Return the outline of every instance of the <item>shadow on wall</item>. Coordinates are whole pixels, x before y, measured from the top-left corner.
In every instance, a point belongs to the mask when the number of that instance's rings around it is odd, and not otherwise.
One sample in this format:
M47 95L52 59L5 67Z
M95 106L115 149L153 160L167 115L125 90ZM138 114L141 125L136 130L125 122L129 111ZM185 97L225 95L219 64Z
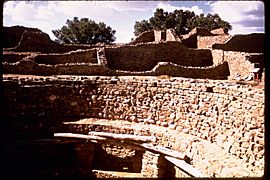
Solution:
M21 26L14 26L12 27L3 27L3 38L4 36L3 47L6 48L12 48L18 45L22 38L24 32L26 31L37 32L41 33L42 31L36 28L29 28Z
M242 35L236 35L231 38L226 44L215 44L212 46L214 50L215 49L221 49L225 51L236 51L252 53L264 53L264 43L265 35L262 33L252 33L254 34Z
M106 146L102 147L101 145L96 145L93 164L93 169L104 170L110 171L129 172L136 173L140 173L142 168L142 163L143 151L131 150L129 150L122 148L114 146ZM134 155L133 151L135 151Z

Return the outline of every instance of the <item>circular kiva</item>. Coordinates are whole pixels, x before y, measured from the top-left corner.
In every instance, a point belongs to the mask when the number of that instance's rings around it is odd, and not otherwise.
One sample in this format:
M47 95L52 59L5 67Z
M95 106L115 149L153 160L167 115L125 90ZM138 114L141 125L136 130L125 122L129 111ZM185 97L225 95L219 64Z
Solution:
M264 89L253 88L249 85L239 84L235 82L215 80L176 78L138 77L77 76L55 76L46 77L36 76L28 77L4 76L5 96L9 103L7 107L12 118L38 117L44 119L51 119L43 123L51 123L55 121L69 122L61 125L52 132L75 133L88 136L90 131L118 134L156 137L156 141L149 143L146 149L153 146L162 147L182 154L190 159L187 163L204 175L212 177L227 177L262 176L264 167ZM14 97L21 98L19 104ZM21 93L24 97L18 97ZM75 118L78 122L72 122Z

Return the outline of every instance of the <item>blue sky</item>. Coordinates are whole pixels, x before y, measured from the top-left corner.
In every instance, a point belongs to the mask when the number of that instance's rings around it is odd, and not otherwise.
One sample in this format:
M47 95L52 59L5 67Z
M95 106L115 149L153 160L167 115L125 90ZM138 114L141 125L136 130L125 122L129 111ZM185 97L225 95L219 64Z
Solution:
M3 20L4 26L9 26L20 25L28 27L35 27L50 35L51 39L55 39L55 38L51 31L56 29L60 29L65 24L67 19L73 19L74 16L81 18L86 17L97 22L104 22L116 30L116 43L128 43L134 36L133 34L135 21L140 21L152 17L156 8L162 8L169 13L176 9L180 9L193 11L197 14L217 13L222 19L231 23L233 30L228 32L231 34L244 34L264 32L264 4L260 1L9 1L4 3L3 15L4 19Z

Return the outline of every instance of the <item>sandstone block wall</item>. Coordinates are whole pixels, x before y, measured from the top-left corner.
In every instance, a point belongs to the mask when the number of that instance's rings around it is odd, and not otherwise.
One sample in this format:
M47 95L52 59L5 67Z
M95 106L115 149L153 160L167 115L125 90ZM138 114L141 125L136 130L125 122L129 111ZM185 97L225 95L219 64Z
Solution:
M182 77L198 79L227 79L227 78L230 74L228 64L226 61L215 66L205 67L195 67L197 68L191 67L183 67L175 64L169 63L159 63L153 70L156 75L168 75L178 77Z
M108 62L108 67L115 69L130 71L145 71L150 70L159 62L171 62L179 65L190 66L209 66L213 65L211 51L207 50L198 50L190 49L185 47L179 42L168 42L164 43L155 43L139 44L132 46L131 45L127 46L120 47L114 48L105 48L106 57Z
M149 42L155 41L154 30L149 30L151 31L147 31L142 33L137 37L135 37L137 38L130 43L130 44L134 44L138 43Z
M86 117L103 118L112 120L124 120L132 122L138 122L172 128L178 131L204 139L221 147L227 152L244 160L251 166L260 172L264 164L264 90L256 89L246 86L218 81L202 80L194 80L179 78L168 80L150 80L127 79L123 78L119 79L112 79L108 77L101 77L92 79L87 77L83 77L75 79L47 78L44 79L38 78L34 80L26 79L4 79L4 94L8 103L5 110L11 119L59 118L69 117L80 118ZM21 126L16 127L22 130L16 132L30 131L31 127L28 130ZM163 146L169 146L168 142L164 142ZM253 166L255 162L256 167Z
M197 48L197 44L198 38L196 37L201 36L209 36L213 35L206 29L197 27L193 29L189 32L190 33L181 36L181 39L184 45L190 48Z
M99 75L122 76L128 76L132 75L145 76L153 76L168 75L176 77L198 78L219 79L226 79L230 74L227 62L220 63L217 65L212 66L203 68L197 67L187 67L165 62L160 62L150 71L134 72L118 70L114 70L107 68L107 65L104 61L108 62L102 58L99 57L101 64L81 63L76 63L60 64L52 65L38 64L31 60L22 60L18 62L14 63L3 63L3 72L7 74L23 74L46 75L55 75L59 74L66 75Z
M262 54L256 53L249 53L232 51L214 50L212 50L212 52L213 60L214 64L218 64L222 62L228 62L229 70L230 71L230 75L233 76L237 73L244 77L244 76L249 76L254 68L254 63L259 63L261 68L265 67L263 61L264 57Z
M90 49L88 50L82 50L72 51L68 53L60 54L39 54L34 57L33 60L39 64L47 64L52 65L70 63L93 63L97 64L97 49Z
M178 37L173 29L167 29L166 31L156 30L152 30L141 33L135 40L128 44L132 44L143 43L157 41L155 42L164 41L180 41L180 38Z
M197 36L197 48L200 49L212 49L212 45L215 44L223 44L233 36L229 35L228 35L224 34L226 35L210 36Z
M181 41L179 37L177 36L175 31L173 30L175 29L167 29L166 32L166 41Z

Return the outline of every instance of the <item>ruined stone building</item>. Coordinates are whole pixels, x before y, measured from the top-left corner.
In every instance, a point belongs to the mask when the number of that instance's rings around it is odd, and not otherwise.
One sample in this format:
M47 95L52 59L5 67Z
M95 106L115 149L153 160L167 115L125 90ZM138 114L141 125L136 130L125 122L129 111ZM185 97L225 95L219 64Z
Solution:
M263 71L264 66L263 55L263 46L264 34L237 35L233 36L224 33L221 29L210 32L201 28L195 28L189 34L178 37L171 28L166 31L158 31L154 30L143 33L130 43L122 45L114 45L102 47L85 45L61 45L50 40L49 36L37 29L30 28L26 29L22 27L5 27L4 32L10 41L5 42L3 66L5 73L9 73L18 72L25 69L24 73L35 74L65 74L66 71L69 74L74 74L97 75L129 75L132 71L132 75L163 75L178 76L190 78L227 79L234 76L237 73L244 77L250 75L256 62L260 67ZM25 62L28 67L24 67ZM87 65L81 64L86 63Z
M261 83L233 81L236 72L243 78L250 75L255 66L264 69L263 52L263 34L236 35L232 36L220 29L209 32L201 28L195 28L189 34L178 37L173 30L144 32L131 42L126 44L102 45L93 45L59 44L51 40L48 35L37 29L17 26L2 28L5 35L2 66L3 78L3 118L1 126L6 130L3 152L5 160L4 172L10 177L45 177L52 178L70 177L86 179L104 177L212 177L260 177L264 175L265 162L264 123L264 88Z

